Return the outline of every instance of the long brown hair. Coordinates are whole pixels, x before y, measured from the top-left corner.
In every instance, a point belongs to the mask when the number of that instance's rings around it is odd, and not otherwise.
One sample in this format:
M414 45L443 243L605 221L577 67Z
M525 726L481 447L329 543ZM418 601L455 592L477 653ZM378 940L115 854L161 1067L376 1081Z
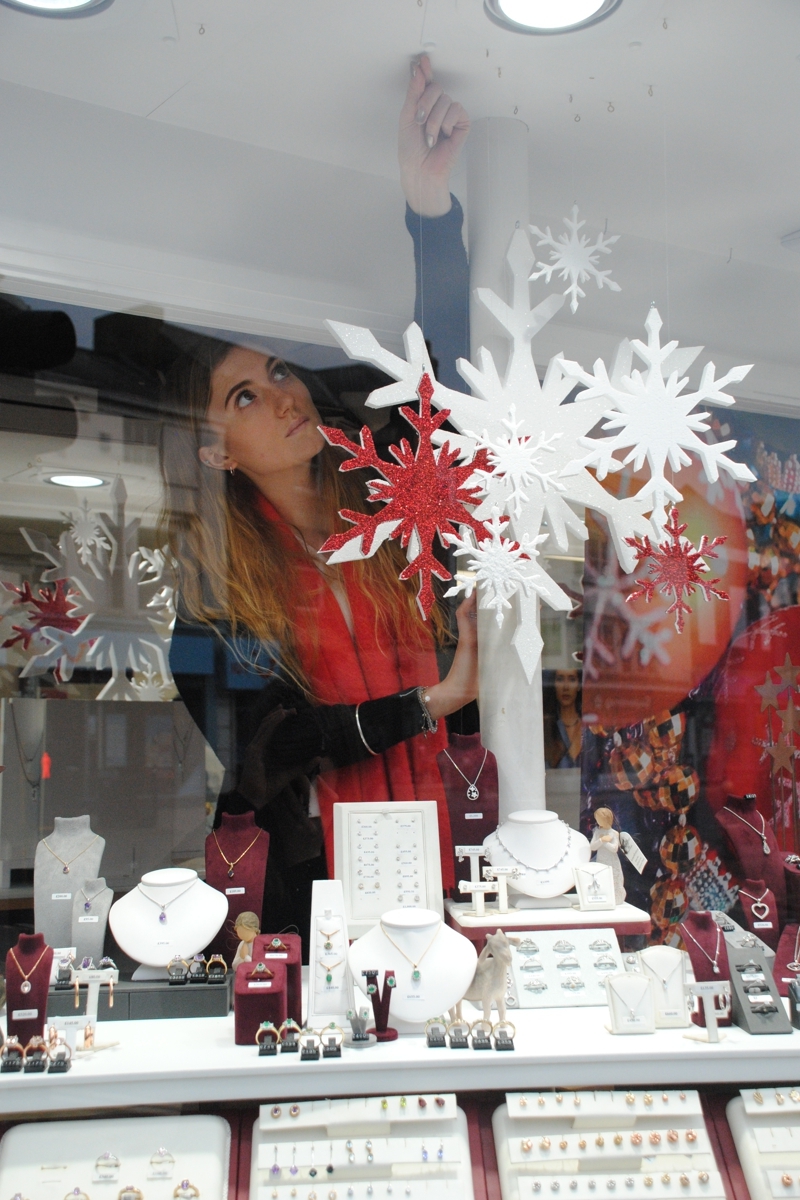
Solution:
M212 444L213 436L205 419L210 398L213 373L235 346L222 340L203 338L191 352L183 354L171 368L166 384L165 407L168 415L161 434L160 459L164 490L163 525L170 548L179 565L179 594L181 615L219 631L222 624L237 646L240 638L253 640L278 662L280 671L309 692L309 687L299 660L294 616L298 591L296 577L297 552L289 552L273 523L262 516L257 503L257 488L240 472L231 474L204 466L198 456L199 447ZM423 647L432 637L440 644L447 639L447 616L437 603L426 624L418 613L415 581L400 582L397 577L408 561L397 543L386 541L371 558L353 564L356 584L373 605L376 623L392 638ZM368 512L366 487L361 472L339 472L344 453L326 444L313 462L321 506L335 532L351 527L338 516L342 508Z

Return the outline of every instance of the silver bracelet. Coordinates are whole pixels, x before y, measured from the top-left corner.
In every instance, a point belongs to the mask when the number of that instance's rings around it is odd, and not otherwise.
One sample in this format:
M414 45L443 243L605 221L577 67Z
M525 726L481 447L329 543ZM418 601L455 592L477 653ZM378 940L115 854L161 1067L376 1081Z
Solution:
M426 735L429 733L436 733L438 729L438 720L434 720L428 708L425 693L429 690L425 687L418 687L416 690L417 697L422 710L424 727L423 731Z
M360 738L365 748L366 748L370 755L374 756L378 756L378 752L374 751L369 745L364 736L361 726L359 716L360 703L356 705L355 712L355 720Z

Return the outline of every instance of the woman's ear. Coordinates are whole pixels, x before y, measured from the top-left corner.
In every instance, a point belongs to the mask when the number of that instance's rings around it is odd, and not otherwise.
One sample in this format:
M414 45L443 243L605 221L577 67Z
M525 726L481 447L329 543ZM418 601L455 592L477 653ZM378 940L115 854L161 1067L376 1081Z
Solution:
M231 460L219 446L201 446L198 451L198 455L202 463L206 466L216 470L234 470L237 464Z

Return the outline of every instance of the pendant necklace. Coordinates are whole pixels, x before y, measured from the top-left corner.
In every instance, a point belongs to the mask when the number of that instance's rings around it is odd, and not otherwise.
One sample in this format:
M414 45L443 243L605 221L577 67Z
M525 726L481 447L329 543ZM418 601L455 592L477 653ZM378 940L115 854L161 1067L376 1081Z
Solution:
M769 889L766 887L760 897L755 897L740 887L738 893L751 901L750 907L752 915L758 920L763 920L770 915L770 907L764 901Z
M756 810L757 815L760 817L761 823L761 830L760 830L734 810L724 805L722 811L728 812L750 828L755 833L762 839L762 848L764 855L769 855L771 851L766 838L766 823L763 814Z
M722 935L720 928L716 925L716 946L713 959L709 954L685 926L682 926L682 933L686 934L708 960L711 964L715 974L720 974L720 969L717 961L719 956L720 947L720 943Z
M322 960L318 960L320 965L325 972L325 981L327 984L331 984L333 980L333 975L332 973L334 969L342 964L344 960L340 960L333 964L329 965L325 964Z
M231 879L234 878L234 868L246 855L259 839L263 831L259 829L256 836L243 852L234 860L229 860L224 853L221 848L217 837L216 830L212 831L216 845L220 855L228 866L227 876Z
M792 961L787 962L787 968L796 974L800 972L800 925L795 940L793 956Z
M636 1017L636 1012L647 996L650 986L649 981L644 980L645 985L639 997L635 1002L635 1007L631 1005L630 1001L620 994L612 979L608 979L608 984L621 1002L628 1010L629 1014L629 1018L632 1022ZM625 979L630 980L632 976L628 975Z
M41 762L40 753L44 740L45 732L43 728L37 745L32 754L24 748L17 721L16 708L12 701L9 706L11 713L16 746L19 759L25 779L31 789L31 800L38 803L41 780ZM38 772L33 778L31 769L36 762L39 758Z
M557 868L570 855L572 830L565 822L561 821L567 831L565 849L558 859L549 866L545 867L535 867L525 862L516 856L502 840L499 829L495 831L494 836L501 847L510 858L524 868L526 872L537 874L546 875Z
M176 896L164 904L162 904L144 891L141 883L137 885L137 890L145 897L161 909L158 919L161 924L167 924L167 916L166 912L167 908L189 891L195 884L198 881L195 879Z
M421 973L419 965L436 940L442 927L441 919L433 936L433 937L416 962L397 944L387 931L382 922L379 922L381 930L387 939L403 956L412 966L412 980L416 982L421 978Z
M70 874L70 865L89 850L98 839L100 835L97 833L90 843L69 860L65 860L53 850L48 844L47 840L43 838L42 843L52 856L62 863L62 874Z
M669 982L677 971L684 964L681 958L675 965L667 976L662 976L659 971L654 968L650 962L644 962L645 969L653 973L660 982L665 994L667 993Z
M20 986L20 989L23 994L28 994L32 989L32 984L28 981L37 968L47 952L49 948L47 945L29 972L25 973L22 969L12 947L9 952L17 968L22 976L23 981Z
M479 770L472 783L451 756L445 748L444 752L451 764L458 772L468 785L466 793L467 797L470 801L478 801L480 793L477 787L477 783L483 771L488 755L488 749L485 749L484 756Z
M84 912L88 913L90 912L94 901L108 889L104 884L91 898L86 895L85 888L81 888L79 894L83 895L84 899L84 905L83 903Z
M332 938L338 935L342 931L338 930L334 930L333 932L327 932L320 929L319 931L325 939L323 944L323 948L325 951L329 951L333 949Z

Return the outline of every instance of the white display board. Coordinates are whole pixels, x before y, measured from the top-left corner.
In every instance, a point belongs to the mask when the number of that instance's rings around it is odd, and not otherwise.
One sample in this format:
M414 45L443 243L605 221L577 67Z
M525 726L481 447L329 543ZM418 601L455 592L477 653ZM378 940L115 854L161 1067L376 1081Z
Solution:
M405 803L334 803L334 875L343 885L346 917L351 937L357 937L371 929L386 911L403 907L432 909L444 918L437 804L431 800Z
M410 1094L402 1096L359 1097L337 1100L288 1101L262 1106L253 1134L250 1191L251 1200L287 1200L314 1192L321 1197L336 1195L354 1200L371 1200L388 1195L422 1197L434 1200L473 1200L472 1174L466 1118L452 1094Z
M0 1143L0 1196L40 1197L79 1194L114 1197L123 1189L137 1189L149 1200L171 1200L184 1179L196 1187L203 1200L227 1200L230 1150L230 1127L224 1119L212 1116L166 1116L47 1122L46 1127L38 1123L18 1125L6 1132Z
M511 1093L493 1115L493 1128L503 1200L541 1200L555 1190L577 1200L593 1200L614 1191L637 1200L670 1196L724 1200L724 1184L717 1170L697 1091L618 1091L613 1092L537 1093Z
M775 1088L771 1087L744 1090L726 1106L726 1114L749 1191L752 1200L769 1200L773 1197L799 1197L800 1191L800 1085ZM791 1178L787 1185L783 1177Z
M591 928L583 930L538 930L518 935L522 940L513 955L508 997L509 1007L532 1008L574 1007L606 1005L605 976L623 971L623 961L616 933L611 928ZM535 951L529 948L532 944L536 947Z
M334 1021L340 1025L345 1022L347 1012L355 1008L353 985L347 963L349 937L341 880L315 880L312 885L312 898L309 945L308 999L306 1024L315 1029Z

